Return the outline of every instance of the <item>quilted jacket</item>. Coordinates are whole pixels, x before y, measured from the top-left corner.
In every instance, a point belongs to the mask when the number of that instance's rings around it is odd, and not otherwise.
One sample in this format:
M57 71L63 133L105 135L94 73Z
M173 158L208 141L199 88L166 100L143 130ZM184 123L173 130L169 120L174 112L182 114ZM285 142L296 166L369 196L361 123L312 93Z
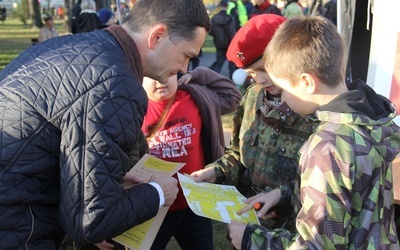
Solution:
M141 85L143 74L137 49L132 40L121 27L117 26L103 30L59 37L40 43L25 51L0 73L0 149L0 249L56 249L65 232L73 239L81 242L96 243L115 236L132 227L152 217L158 212L159 198L157 190L149 184L142 184L126 190L123 189L123 176L129 168L129 153L135 145L147 107L147 96Z

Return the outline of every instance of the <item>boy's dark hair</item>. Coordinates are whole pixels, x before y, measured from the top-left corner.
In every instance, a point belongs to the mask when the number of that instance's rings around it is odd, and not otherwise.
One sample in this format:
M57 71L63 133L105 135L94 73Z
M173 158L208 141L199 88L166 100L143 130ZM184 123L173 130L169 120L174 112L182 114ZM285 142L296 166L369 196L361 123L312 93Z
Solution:
M204 4L201 0L138 0L133 7L123 23L134 32L140 32L145 28L157 23L161 23L167 26L170 36L174 41L185 40L190 40L194 39L195 31L197 27L204 27L207 32L210 28L210 19Z
M292 84L298 81L301 73L308 73L316 76L325 84L332 87L344 82L344 44L340 35L330 20L318 15L312 15L310 16L293 18L289 19L280 26L266 49L263 56L264 66L268 72L279 78L287 79Z

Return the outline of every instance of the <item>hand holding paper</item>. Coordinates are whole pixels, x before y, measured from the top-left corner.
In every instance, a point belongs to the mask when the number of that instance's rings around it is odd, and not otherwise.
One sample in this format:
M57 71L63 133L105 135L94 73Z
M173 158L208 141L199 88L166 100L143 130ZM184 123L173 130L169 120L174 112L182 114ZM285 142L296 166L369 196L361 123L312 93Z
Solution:
M216 179L215 176L215 172L213 168L206 168L193 172L190 176L191 178L197 182L202 182L215 183Z
M182 163L169 162L147 154L146 153L125 176L124 180L129 180L129 186L124 186L126 189L141 181L146 183L151 181L157 183L162 188L165 199L164 207L160 208L157 215L153 218L133 228L112 239L125 246L129 249L139 250L140 249L149 249L161 225L168 210L168 205L171 205L175 199L178 191L177 180L171 176L174 174L186 164ZM125 185L128 182L124 182Z
M170 206L176 198L179 190L177 184L178 186L178 182L176 178L163 176L161 177L155 175L151 177L149 182L154 182L158 184L162 189L164 195L165 203L164 201L164 206Z
M128 172L126 174L123 179L124 181L124 188L130 187L144 182L144 180L143 178L132 173Z
M189 177L178 173L179 181L186 199L189 206L195 214L223 222L228 223L234 220L243 222L245 223L260 224L258 219L254 210L252 209L239 215L235 212L247 205L243 202L245 198L234 186L213 184L209 183L197 183Z

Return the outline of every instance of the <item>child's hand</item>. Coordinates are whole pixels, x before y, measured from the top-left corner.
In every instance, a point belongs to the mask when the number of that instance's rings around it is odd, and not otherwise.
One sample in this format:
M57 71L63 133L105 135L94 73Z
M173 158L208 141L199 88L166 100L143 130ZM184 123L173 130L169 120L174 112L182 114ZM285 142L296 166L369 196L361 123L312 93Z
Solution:
M263 205L259 210L257 213L257 217L264 219L268 219L276 217L277 215L275 211L269 212L267 211L271 208L277 205L279 202L281 195L281 190L279 189L275 189L267 193L261 193L256 195L249 198L244 201L247 205L243 208L237 211L237 214L240 215L252 209L254 209L256 203L262 203Z
M241 249L241 245L243 237L244 232L246 228L246 224L242 222L234 221L233 221L228 225L229 235L232 244L235 248L236 249Z
M184 84L188 84L190 81L192 77L190 73L188 73L186 74L181 76L178 81L178 85Z
M213 168L207 168L193 172L190 176L195 182L204 182L215 183L216 179L215 174L215 172Z

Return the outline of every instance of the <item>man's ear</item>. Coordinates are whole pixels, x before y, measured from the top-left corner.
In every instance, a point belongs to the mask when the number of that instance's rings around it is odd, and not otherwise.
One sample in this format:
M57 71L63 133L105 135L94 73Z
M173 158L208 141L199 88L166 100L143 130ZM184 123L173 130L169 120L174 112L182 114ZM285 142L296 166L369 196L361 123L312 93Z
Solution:
M311 94L317 93L316 92L317 90L316 77L308 73L302 73L300 76L300 83L306 93Z
M167 28L165 24L157 24L152 27L149 32L148 45L150 49L154 49L157 45L159 45L162 40L163 39L168 37L168 32Z

